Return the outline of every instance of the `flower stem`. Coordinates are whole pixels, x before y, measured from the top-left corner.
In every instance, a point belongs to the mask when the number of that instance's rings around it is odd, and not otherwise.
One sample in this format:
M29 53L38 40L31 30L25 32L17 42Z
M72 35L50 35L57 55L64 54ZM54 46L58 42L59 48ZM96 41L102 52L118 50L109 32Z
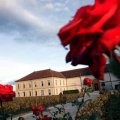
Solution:
M85 87L83 94L82 102L83 102L84 104L85 100L86 89ZM77 116L80 110L81 105L79 105L76 113L75 120L77 120Z
M4 111L2 101L0 100L1 111L3 116L3 120L7 120L6 119L4 115Z

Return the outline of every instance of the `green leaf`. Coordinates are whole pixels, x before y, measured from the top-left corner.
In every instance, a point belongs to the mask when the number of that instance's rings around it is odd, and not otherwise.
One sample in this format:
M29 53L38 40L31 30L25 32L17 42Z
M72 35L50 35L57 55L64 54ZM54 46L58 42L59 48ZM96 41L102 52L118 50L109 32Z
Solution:
M43 99L41 98L40 100L40 104L43 104Z
M90 98L90 96L89 92L86 92L86 93Z
M88 87L90 88L87 88L86 92L90 92L89 93L93 92L93 88L92 87Z

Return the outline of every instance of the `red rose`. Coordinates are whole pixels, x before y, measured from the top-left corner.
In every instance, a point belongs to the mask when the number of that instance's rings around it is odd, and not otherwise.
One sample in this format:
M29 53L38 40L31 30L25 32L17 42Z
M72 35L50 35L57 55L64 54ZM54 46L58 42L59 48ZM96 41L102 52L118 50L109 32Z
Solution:
M37 116L39 116L39 112L36 106L32 106L32 110L34 115Z
M46 108L42 105L38 105L40 106L32 106L32 110L34 115L37 116L39 116L41 114L42 116L42 113L45 109Z
M43 105L39 105L37 108L38 110L43 111L45 110L45 107Z
M39 114L39 111L33 111L33 113L35 116L39 116L40 112Z
M89 88L92 84L92 80L89 78L85 78L84 81L84 85L88 86Z
M109 58L113 52L117 45L120 45L120 0L95 0L95 4L93 5L85 6L78 9L75 15L71 21L68 24L61 28L58 34L61 40L62 45L65 46L69 45L70 46L70 50L66 57L66 62L72 62L72 65L84 64L89 66L94 76L98 79L103 80L104 78L104 71L106 63L106 57L103 55L106 54ZM119 57L114 57L117 58Z
M3 102L12 101L13 97L15 96L15 92L13 91L13 87L10 85L1 85L0 83L0 100Z
M49 117L45 115L43 119L42 117L42 120L52 120L52 117Z

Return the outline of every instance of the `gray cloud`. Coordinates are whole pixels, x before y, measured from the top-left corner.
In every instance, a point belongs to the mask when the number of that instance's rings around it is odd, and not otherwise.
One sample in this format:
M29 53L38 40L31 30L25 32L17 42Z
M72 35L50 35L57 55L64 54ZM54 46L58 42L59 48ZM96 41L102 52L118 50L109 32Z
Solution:
M57 33L60 27L61 26L62 26L69 21L70 17L74 14L71 11L73 11L77 9L75 6L79 6L80 2L79 0L75 0L77 1L75 2L71 0L59 0L61 1L53 0L0 0L0 34L4 33L5 34L9 35L14 36L14 40L19 41L32 41L37 42L41 41L46 43L46 41L57 39Z
M15 35L16 33L16 40L23 40L23 39L27 41L28 39L28 41L32 40L36 40L37 39L38 41L43 39L44 40L54 37L56 33L58 25L53 21L49 19L47 19L47 14L45 15L39 14L37 13L38 11L35 13L33 9L33 11L28 9L25 6L25 4L29 5L29 2L24 4L22 4L24 3L19 1L21 0L10 0L12 1L6 0L1 0L0 3L0 31L4 33L11 34ZM36 6L38 5L36 0L35 1L31 0L30 1L30 5Z

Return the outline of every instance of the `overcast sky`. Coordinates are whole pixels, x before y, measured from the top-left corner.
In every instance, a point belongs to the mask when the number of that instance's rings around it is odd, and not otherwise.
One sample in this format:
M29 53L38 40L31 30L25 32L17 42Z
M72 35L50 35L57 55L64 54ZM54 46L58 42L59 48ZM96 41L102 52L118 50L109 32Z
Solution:
M76 67L71 66L70 64L65 62L65 57L68 51L64 49L60 42L59 37L58 39L57 34L61 26L65 25L68 21L72 19L72 17L75 13L76 10L81 6L88 4L92 4L94 0L0 0L0 83L5 84L11 81L14 81L34 71L36 71L46 69L50 69L48 68L55 70L60 71L79 68L83 66L80 65Z

